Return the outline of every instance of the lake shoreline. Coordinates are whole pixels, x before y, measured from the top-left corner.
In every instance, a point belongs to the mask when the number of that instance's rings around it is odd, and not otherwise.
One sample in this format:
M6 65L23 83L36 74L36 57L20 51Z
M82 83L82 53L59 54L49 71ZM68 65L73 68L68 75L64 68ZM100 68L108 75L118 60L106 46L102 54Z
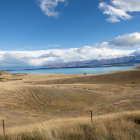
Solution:
M81 67L77 68L78 67L72 68L74 67L68 68L60 68L50 69L44 68L28 69L24 69L8 70L2 70L5 72L9 74L98 74L111 72L115 71L126 70L130 70L135 68L138 66L105 66L107 67L103 66L105 67L101 66L103 67L86 67L82 68L84 67L80 68Z
M130 66L136 66L136 67L140 65L138 64L133 64L131 65L127 64L123 64L119 65L121 64L117 65L118 64L114 65L101 65L97 66L99 65L95 66L90 67L92 66L85 66L71 67L56 67L46 68L44 67L40 68L42 67L38 68L28 68L14 69L0 69L0 71L14 71L27 70L35 70L48 69L64 69L77 68L96 68L109 67L118 67L125 66L123 67L127 66L125 67Z

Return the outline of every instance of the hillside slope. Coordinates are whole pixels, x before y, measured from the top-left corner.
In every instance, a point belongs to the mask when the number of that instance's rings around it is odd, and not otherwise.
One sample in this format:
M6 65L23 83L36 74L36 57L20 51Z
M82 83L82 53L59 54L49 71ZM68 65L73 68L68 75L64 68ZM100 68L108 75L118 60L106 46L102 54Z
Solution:
M105 115L99 116L94 116L92 124L90 121L90 118L82 118L61 119L57 120L45 121L41 123L32 124L18 127L14 127L7 129L7 140L139 140L140 138L140 111L131 112L126 112L122 113ZM0 139L4 140L4 138L1 131L0 132Z
M33 84L77 84L75 83L84 84L129 84L133 83L138 84L140 83L140 67L138 67L132 70L122 71L114 72L103 74L93 75L89 75L82 77L83 76L79 77L75 77L62 79L49 80L51 79L44 81L46 80L40 81L42 80L38 81L34 81Z
M140 68L126 71L111 72L106 74L92 75L72 75L42 74L38 75L22 74L0 76L4 78L0 82L0 119L5 119L7 127L18 125L22 125L26 124L39 122L43 120L56 119L56 118L65 117L69 118L74 117L83 116L89 116L89 112L92 108L94 115L98 115L116 112L125 111L139 110L140 106Z

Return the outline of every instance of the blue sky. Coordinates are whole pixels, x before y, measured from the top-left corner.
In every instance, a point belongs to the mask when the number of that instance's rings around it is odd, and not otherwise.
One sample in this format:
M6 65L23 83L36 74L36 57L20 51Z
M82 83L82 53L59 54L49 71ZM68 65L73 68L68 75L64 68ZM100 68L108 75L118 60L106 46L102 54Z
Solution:
M3 58L9 54L10 54L9 60L12 57L14 61L23 57L22 59L26 57L29 52L33 54L35 51L40 60L40 50L44 50L45 54L51 53L52 55L55 51L55 54L61 50L63 51L67 49L70 51L73 48L81 49L91 47L96 54L95 48L99 50L107 49L124 50L132 50L139 51L140 43L140 1L138 0L126 0L125 2L122 0L0 0L0 55L0 60L3 65L8 65L8 58ZM37 65L47 64L48 62L63 61L62 51L59 55L58 61L56 56L53 60L54 56L48 55L52 58L45 57L47 58ZM91 59L97 59L91 57L87 55L86 59L82 56L80 60ZM73 57L73 52L68 52L69 56ZM17 56L16 58L10 55L14 52ZM131 54L129 51L126 55L124 52L122 56ZM19 50L22 55L18 56ZM113 52L112 56L117 57ZM129 44L125 41L130 40ZM78 59L74 57L73 61ZM24 65L33 65L31 63ZM18 65L21 61L15 64ZM13 63L11 61L11 66ZM120 36L120 39L117 37Z

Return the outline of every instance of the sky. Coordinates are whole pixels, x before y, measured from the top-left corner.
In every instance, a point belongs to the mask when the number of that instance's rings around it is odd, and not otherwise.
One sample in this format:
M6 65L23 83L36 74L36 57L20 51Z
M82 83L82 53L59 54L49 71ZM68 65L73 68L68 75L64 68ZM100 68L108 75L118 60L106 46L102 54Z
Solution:
M0 61L1 67L7 67L30 66L34 66L38 67L46 65L52 63L65 63L74 61L93 60L115 58L133 55L140 54L140 0L72 0L0 0Z

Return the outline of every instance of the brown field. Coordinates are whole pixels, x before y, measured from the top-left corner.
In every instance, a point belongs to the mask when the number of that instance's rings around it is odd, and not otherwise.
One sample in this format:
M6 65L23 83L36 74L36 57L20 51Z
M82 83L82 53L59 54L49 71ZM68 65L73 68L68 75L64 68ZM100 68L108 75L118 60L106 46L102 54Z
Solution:
M139 140L140 138L140 111L134 111L132 112L126 112L114 114L95 116L92 122L93 123L91 123L89 118L84 117L84 118L80 117L76 118L63 119L59 119L48 121L44 121L40 123L33 124L15 127L13 127L6 129L7 134L6 136L6 140ZM4 140L4 138L1 134L0 139Z
M126 119L129 118L140 118L140 67L137 68L132 70L124 71L120 71L103 74L95 75L68 75L46 74L35 75L23 74L19 74L11 75L4 73L0 73L0 120L5 120L6 130L11 140L27 140L38 140L40 137L40 140L95 140L97 139L102 140L114 140L118 139L125 140L136 140L140 140L140 131L139 120L136 124L135 119ZM93 110L94 121L92 121L96 123L91 125L89 115L90 110ZM130 111L124 114L116 115L112 115L111 113L125 112L126 111ZM0 134L2 137L2 130L0 127ZM95 133L95 135L91 135L91 133ZM71 128L69 131L69 126ZM98 133L101 132L101 135ZM126 132L126 135L123 133ZM88 135L86 138L86 134Z

